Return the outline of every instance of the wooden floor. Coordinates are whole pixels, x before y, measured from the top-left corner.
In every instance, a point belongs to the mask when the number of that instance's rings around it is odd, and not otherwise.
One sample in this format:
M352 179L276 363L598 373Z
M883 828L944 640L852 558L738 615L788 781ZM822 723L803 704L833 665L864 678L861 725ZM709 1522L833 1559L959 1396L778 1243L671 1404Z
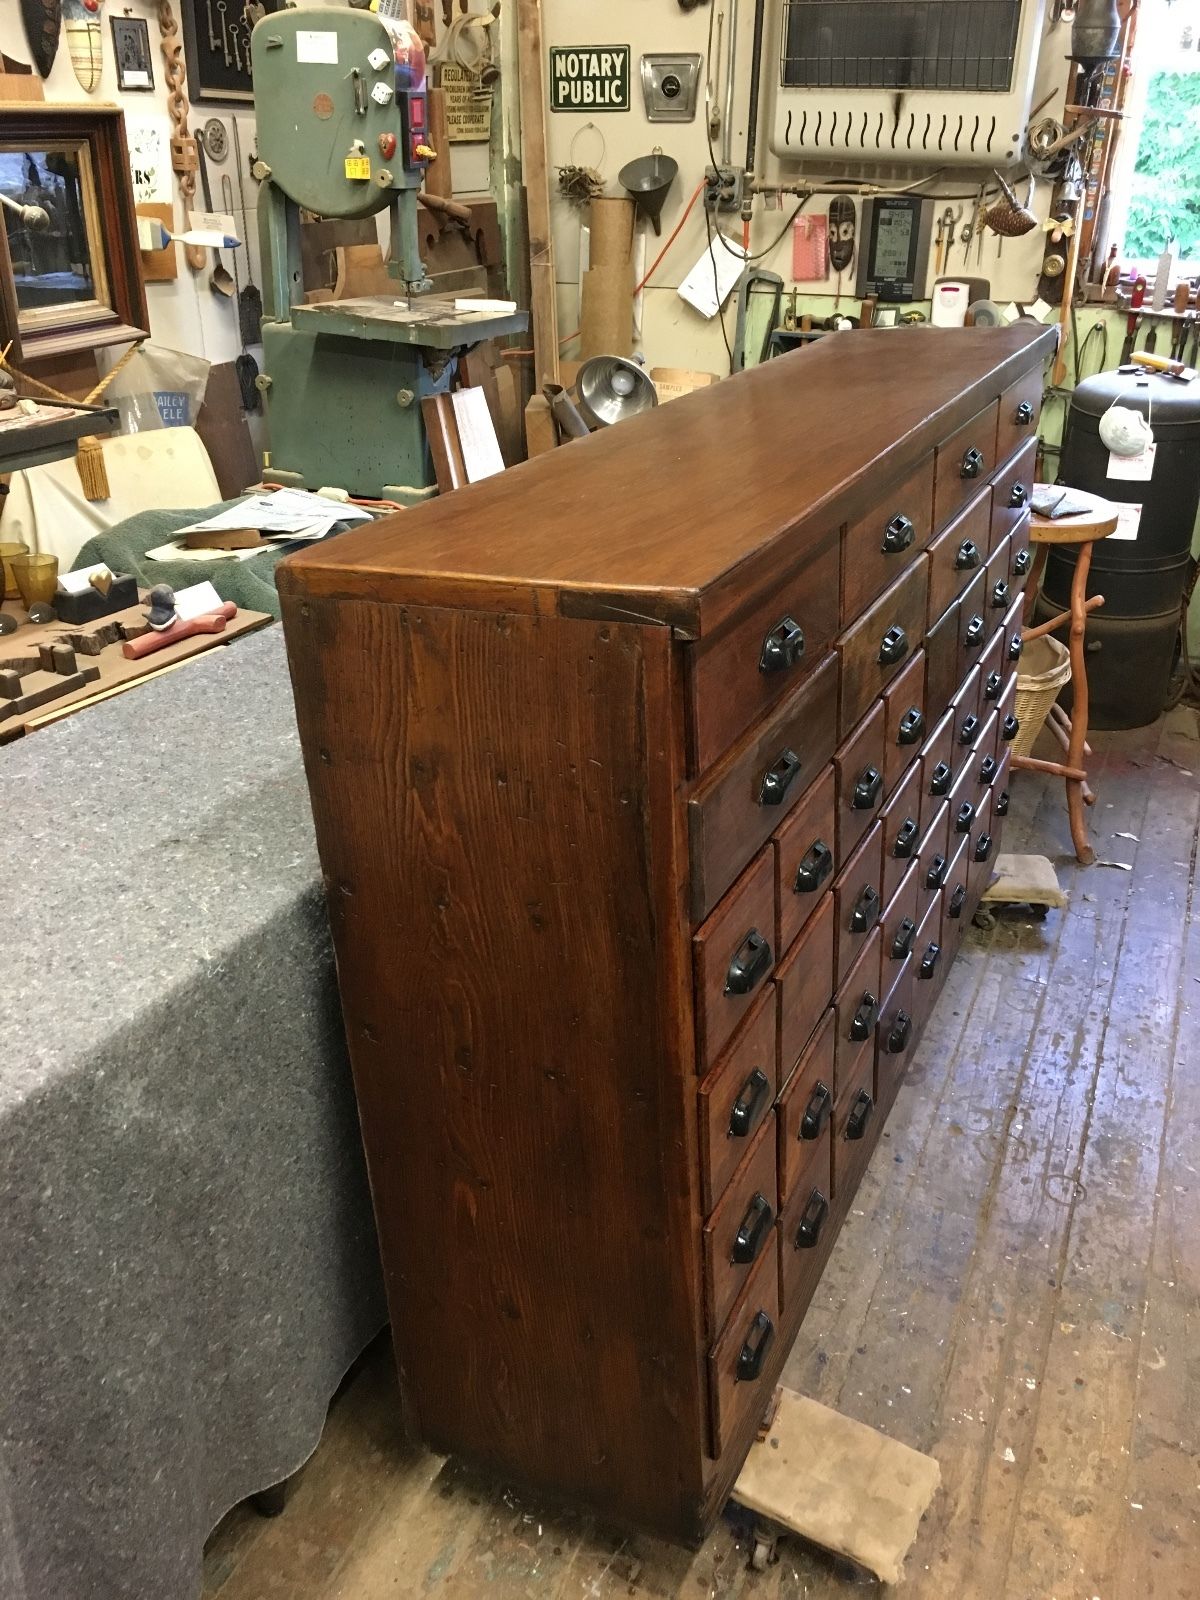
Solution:
M1060 785L1024 775L1017 786L1006 850L1029 849L1055 859L1071 905L1041 926L1019 919L968 937L788 1363L785 1383L938 1457L944 1485L909 1557L906 1595L914 1600L1196 1600L1200 1581L1200 938L1195 899L1200 790L1200 725L1184 710L1153 731L1096 737L1094 835L1101 861L1131 863L1133 870L1073 867ZM389 1349L380 1343L333 1406L324 1440L277 1521L239 1507L214 1534L206 1560L206 1595L229 1600L380 1600L384 1597L671 1597L821 1600L858 1591L868 1579L791 1540L765 1575L747 1570L746 1530L729 1513L698 1555L614 1534L404 1445L398 1435Z

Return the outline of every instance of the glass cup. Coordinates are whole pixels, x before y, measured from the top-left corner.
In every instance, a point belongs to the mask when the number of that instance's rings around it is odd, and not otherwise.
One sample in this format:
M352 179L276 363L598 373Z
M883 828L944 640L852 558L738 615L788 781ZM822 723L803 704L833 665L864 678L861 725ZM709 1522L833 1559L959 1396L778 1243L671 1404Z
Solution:
M27 610L37 602L53 603L57 589L59 562L55 555L26 553L12 556L9 564L22 600Z
M2 599L17 599L19 594L11 565L13 557L30 553L25 543L16 541L0 541L0 561L3 565L4 581Z

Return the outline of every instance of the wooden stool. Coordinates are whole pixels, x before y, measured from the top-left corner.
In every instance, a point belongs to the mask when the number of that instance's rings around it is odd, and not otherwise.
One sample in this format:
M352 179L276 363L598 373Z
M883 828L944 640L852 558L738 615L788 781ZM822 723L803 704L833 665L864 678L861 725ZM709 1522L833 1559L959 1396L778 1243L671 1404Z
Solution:
M1094 543L1111 535L1118 527L1119 507L1096 495L1071 488L1072 499L1089 502L1087 511L1054 520L1033 515L1030 531L1031 542L1040 546L1039 559L1031 578L1030 593L1035 595L1050 545L1078 545L1078 555L1072 582L1070 610L1036 627L1023 630L1023 642L1040 638L1069 623L1069 649L1072 669L1073 705L1071 718L1055 704L1046 723L1065 751L1065 762L1049 762L1027 757L1014 757L1014 768L1052 773L1065 779L1071 834L1079 863L1090 866L1096 855L1089 842L1084 807L1096 799L1088 787L1084 761L1092 752L1087 742L1089 697L1084 641L1088 614L1104 606L1104 596L1085 597Z

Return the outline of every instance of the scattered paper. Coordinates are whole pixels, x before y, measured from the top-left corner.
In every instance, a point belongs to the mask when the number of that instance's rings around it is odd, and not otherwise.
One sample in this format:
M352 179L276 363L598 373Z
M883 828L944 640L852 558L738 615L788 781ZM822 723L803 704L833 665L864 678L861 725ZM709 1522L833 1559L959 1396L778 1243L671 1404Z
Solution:
M1102 860L1096 860L1094 866L1119 870L1130 872L1134 871L1133 865L1116 861Z
M261 547L230 551L210 548L191 549L180 542L173 542L146 551L146 559L157 562L194 562L203 563L229 560L246 561L263 552Z
M81 569L60 574L57 585L64 593L74 596L85 594L91 586L91 581L94 576L113 578L112 570L104 563L96 563Z
M1134 842L1140 842L1140 837L1130 832L1117 832L1112 836Z
M339 523L357 523L371 520L371 513L364 508L305 491L282 489L275 492L248 497L223 511L179 530L179 537L192 532L255 528L265 537L309 540L323 538Z
M1135 456L1120 456L1110 453L1107 474L1108 479L1118 481L1149 482L1153 477L1158 443L1151 443L1145 450Z
M718 233L679 286L678 295L709 320L717 315L738 282L746 263L747 253L741 244Z
M451 397L468 482L473 483L504 472L505 466L484 389L468 387L455 391Z
M175 608L178 619L185 622L221 610L222 600L210 581L205 580L196 584L175 591Z
M1136 542L1139 536L1143 509L1141 504L1121 505L1118 515L1118 528L1108 537L1112 540L1131 542Z

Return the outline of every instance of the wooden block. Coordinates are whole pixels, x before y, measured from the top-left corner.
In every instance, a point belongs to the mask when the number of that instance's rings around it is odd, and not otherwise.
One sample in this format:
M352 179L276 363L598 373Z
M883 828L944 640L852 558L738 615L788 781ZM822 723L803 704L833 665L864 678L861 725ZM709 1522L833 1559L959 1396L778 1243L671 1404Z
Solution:
M241 392L233 362L213 365L210 370L203 403L196 419L196 430L210 457L223 499L234 498L259 479L261 470L241 405Z
M542 395L534 395L525 408L525 434L527 459L532 459L555 448L558 443L557 432L549 403Z
M36 75L28 71L24 73L12 72L0 72L0 101L9 102L43 102L45 97L42 80Z
M176 280L178 272L177 246L173 242L163 251L140 251L143 278L147 282L162 282ZM173 205L169 203L139 203L135 208L136 214L141 217L153 218L161 223L169 230L173 231L175 226Z

